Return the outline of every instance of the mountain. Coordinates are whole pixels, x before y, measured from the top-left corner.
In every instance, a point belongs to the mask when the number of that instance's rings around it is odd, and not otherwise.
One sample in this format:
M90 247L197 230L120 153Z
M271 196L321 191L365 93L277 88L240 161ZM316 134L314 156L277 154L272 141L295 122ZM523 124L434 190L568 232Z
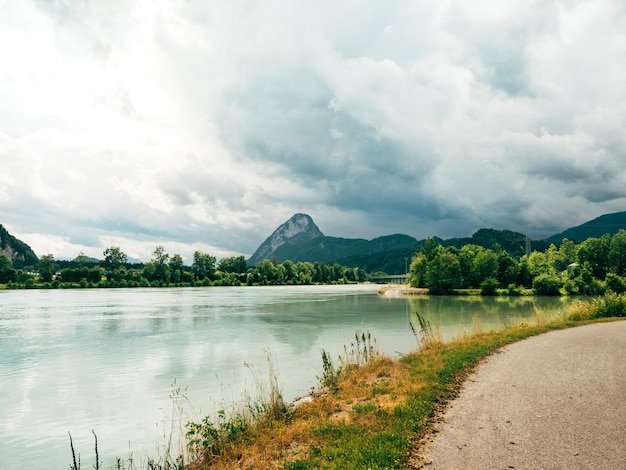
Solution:
M297 213L279 227L260 245L252 256L247 262L251 266L265 259L270 259L276 257L276 251L282 247L297 246L308 242L311 240L324 236L309 215Z
M387 252L402 248L413 249L418 241L411 236L397 234L376 238L372 240L358 239L351 239L323 236L314 239L297 245L283 245L274 252L274 256L279 263L286 260L297 261L321 262L329 264L336 262L349 266L362 266L358 261L371 256L376 253Z
M565 238L577 242L581 242L591 237L598 238L605 234L615 234L621 229L626 229L626 212L618 212L616 213L606 214L578 226L570 228L558 234L553 235L546 240L549 242L558 244Z
M14 267L19 268L25 266L35 266L38 262L38 258L30 246L14 237L0 224L0 254L8 257L13 263Z
M453 246L459 248L468 244L473 244L487 248L491 248L497 243L500 247L512 256L517 257L521 256L525 254L525 242L526 238L524 234L507 230L499 230L483 228L475 232L471 237L446 239L439 242L446 247ZM531 250L543 251L549 247L550 243L543 240L531 240Z

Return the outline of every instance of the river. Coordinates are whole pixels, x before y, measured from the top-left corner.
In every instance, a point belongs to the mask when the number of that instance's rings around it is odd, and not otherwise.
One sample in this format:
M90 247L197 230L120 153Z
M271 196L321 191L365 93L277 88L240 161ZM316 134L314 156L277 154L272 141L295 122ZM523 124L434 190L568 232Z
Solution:
M127 459L131 454L137 463L162 454L173 424L179 430L187 419L197 420L220 409L233 410L246 394L256 394L255 377L267 376L269 353L286 401L308 393L321 375L321 348L330 351L335 359L354 339L355 331L370 332L379 350L395 357L415 349L417 342L408 323L416 324L415 313L419 312L446 341L476 329L491 330L539 318L550 319L563 310L569 299L545 298L420 297L409 300L379 296L375 285L344 286L231 287L152 289L0 290L0 469L68 468L71 461L69 432L85 469L95 463L93 430L97 436L100 459L106 468L113 468L115 455Z

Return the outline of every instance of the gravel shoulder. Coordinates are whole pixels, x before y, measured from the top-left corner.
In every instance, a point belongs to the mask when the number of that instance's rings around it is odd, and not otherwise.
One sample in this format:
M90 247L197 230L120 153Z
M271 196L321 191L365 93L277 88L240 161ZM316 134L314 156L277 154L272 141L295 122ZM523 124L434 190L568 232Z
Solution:
M466 382L460 394L443 415L441 421L415 457L415 468L438 469L626 469L626 321L595 324L547 333L507 346L486 360Z

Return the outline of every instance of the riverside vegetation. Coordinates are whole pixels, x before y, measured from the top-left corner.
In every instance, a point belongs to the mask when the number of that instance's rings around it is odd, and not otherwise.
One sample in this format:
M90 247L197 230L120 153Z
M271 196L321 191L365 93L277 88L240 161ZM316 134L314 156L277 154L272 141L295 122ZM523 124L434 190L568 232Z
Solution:
M417 340L417 350L396 360L378 353L370 334L357 332L353 343L345 347L337 366L326 351L322 351L323 370L319 378L321 385L308 396L290 405L284 403L268 352L269 381L264 382L258 374L254 377L259 391L257 399L249 399L244 407L230 412L220 410L215 418L206 417L199 422L186 423L186 439L182 448L176 453L168 443L166 455L140 466L131 459L117 459L114 469L231 469L240 468L297 470L302 469L389 469L420 468L417 453L421 439L433 425L439 412L457 395L463 381L481 360L504 345L541 333L626 316L626 295L609 292L604 296L575 302L561 320L546 323L539 316L534 324L525 323L499 331L483 332L477 324L474 332L447 344L443 343L427 322L418 316L418 324L411 325ZM72 446L73 468L80 469Z
M184 265L182 256L175 254L170 256L162 246L157 246L148 263L130 264L125 253L118 247L107 248L104 252L104 260L94 262L81 253L74 261L57 261L51 254L40 257L37 266L17 270L13 268L11 260L4 255L0 255L0 285L10 289L91 288L176 287L211 286L273 285L342 284L367 281L366 272L358 267L346 267L335 263L331 265L317 262L290 262L277 263L266 259L249 268L243 256L222 258L218 263L216 257L200 251L195 251L191 267Z
M413 287L427 288L430 294L473 293L484 295L521 295L525 294L550 295L601 295L608 290L619 293L626 292L626 230L621 230L613 235L607 234L597 238L589 238L579 244L564 238L558 247L553 243L544 251L534 251L525 256L515 257L496 243L490 248L474 244L445 247L433 238L427 239L411 259L408 279ZM318 262L293 262L288 260L280 263L266 259L249 268L243 256L224 258L219 261L211 254L195 251L191 266L186 266L181 256L167 254L162 246L157 246L149 263L129 264L127 256L119 247L109 247L103 253L104 259L99 261L88 258L82 253L73 261L56 261L51 254L40 257L36 266L15 269L10 259L0 254L0 285L9 288L46 288L207 286L341 284L368 281L373 276L386 274L377 271L369 275L362 267Z

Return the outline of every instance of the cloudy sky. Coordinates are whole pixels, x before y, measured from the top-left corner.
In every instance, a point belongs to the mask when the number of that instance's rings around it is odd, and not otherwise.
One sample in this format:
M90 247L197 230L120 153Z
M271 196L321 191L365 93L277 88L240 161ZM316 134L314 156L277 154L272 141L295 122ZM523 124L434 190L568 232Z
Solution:
M131 257L148 260L157 244L188 259L195 249L220 257L252 253L273 230L297 211L310 214L325 235L366 238L402 232L417 238L467 236L482 227L528 231L534 239L547 236L606 213L626 210L626 3L622 0L441 0L354 0L299 2L289 0L0 0L0 224L41 254L74 258L80 251L99 258L106 247L118 246Z

